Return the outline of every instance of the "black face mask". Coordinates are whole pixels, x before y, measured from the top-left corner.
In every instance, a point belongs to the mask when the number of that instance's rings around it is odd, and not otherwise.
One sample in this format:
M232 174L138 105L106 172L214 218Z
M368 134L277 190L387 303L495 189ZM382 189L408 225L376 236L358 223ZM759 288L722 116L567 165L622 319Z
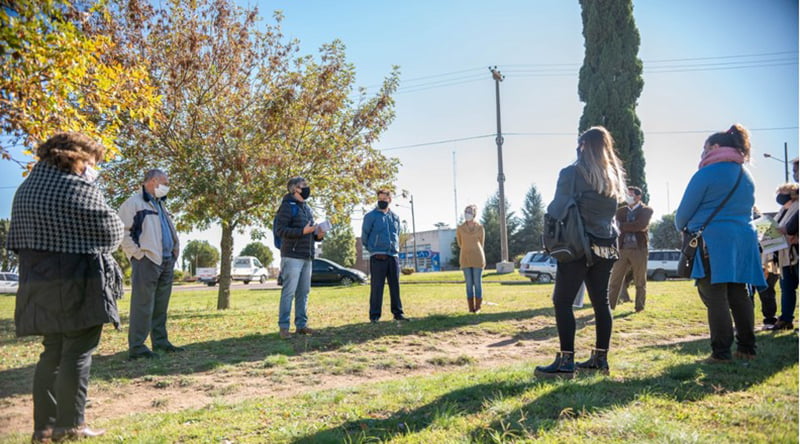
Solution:
M778 194L776 197L776 201L779 205L783 205L791 200L791 196L788 194Z
M302 187L301 189L300 196L305 200L306 198L307 200L310 195L310 187Z
M379 209L384 210L388 208L389 202L385 201L378 201L377 205Z

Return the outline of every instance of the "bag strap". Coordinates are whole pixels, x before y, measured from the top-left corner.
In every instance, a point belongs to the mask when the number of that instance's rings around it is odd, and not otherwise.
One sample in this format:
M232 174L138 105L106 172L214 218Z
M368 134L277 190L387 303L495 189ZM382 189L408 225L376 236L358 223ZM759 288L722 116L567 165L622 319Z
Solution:
M705 228L709 223L718 213L721 210L731 197L737 188L740 182L743 175L743 167L740 167L740 170L737 179L734 186L727 195L721 203L712 213L707 219L696 233L696 236L699 236L703 232ZM683 228L686 230L686 227Z

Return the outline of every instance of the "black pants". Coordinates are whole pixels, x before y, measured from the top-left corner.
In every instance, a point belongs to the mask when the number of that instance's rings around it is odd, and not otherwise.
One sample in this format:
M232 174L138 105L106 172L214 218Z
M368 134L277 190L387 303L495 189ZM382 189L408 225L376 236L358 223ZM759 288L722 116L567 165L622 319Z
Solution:
M595 257L594 264L588 268L584 258L575 261L558 263L556 280L553 297L561 351L574 352L574 341L576 326L573 308L573 303L581 284L585 281L588 294L591 301L595 316L596 328L596 348L607 350L609 347L612 328L612 318L608 295L608 285L611 269L615 260Z
M763 317L763 325L771 325L776 323L777 319L776 315L777 311L777 307L775 285L780 278L780 274L769 273L766 278L767 286L764 290L758 291L758 293L761 303L761 310ZM751 301L752 299L752 293L751 295Z
M394 318L400 317L404 314L400 297L399 280L400 269L397 257L388 255L372 255L370 258L370 271L371 275L370 280L371 287L370 298L370 310L369 314L370 320L376 320L381 317L382 309L384 287L384 283L388 282L390 295L391 309Z
M723 283L711 284L710 275L697 280L697 288L702 301L707 306L712 353L713 357L720 359L732 359L731 348L734 338L731 314L735 324L737 344L737 351L750 354L755 354L754 315L752 302L748 294L746 284L740 283Z
M34 420L35 431L51 427L74 427L84 424L84 414L92 356L99 342L102 330L102 324L87 329L70 332L45 335L43 341L44 349L35 368L33 388Z

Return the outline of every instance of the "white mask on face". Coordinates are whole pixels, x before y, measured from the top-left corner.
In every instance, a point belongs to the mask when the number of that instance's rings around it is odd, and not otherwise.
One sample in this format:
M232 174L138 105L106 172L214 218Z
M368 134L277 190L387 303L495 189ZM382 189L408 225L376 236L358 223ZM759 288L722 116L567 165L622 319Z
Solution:
M474 219L474 215L471 213L465 213L465 220L468 221L472 221Z
M99 177L99 173L96 169L89 165L87 165L83 173L83 177L88 181L93 184Z
M625 199L626 203L630 205L634 203L635 202L635 198L634 197L630 195L626 195Z
M170 187L167 185L162 184L158 184L154 191L154 194L156 198L161 198L167 195L169 191Z

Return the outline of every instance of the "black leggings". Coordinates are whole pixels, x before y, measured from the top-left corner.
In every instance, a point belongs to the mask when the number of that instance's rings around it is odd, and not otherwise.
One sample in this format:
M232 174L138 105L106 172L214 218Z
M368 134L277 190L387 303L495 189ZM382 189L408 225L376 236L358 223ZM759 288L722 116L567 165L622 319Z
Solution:
M612 317L608 297L608 284L611 268L616 260L610 259L603 259L595 256L594 263L591 267L587 267L584 258L569 262L559 262L557 266L557 274L553 298L561 351L574 352L574 341L576 326L573 308L573 303L581 284L585 281L588 294L595 314L596 328L596 348L607 350L609 347L612 328Z

